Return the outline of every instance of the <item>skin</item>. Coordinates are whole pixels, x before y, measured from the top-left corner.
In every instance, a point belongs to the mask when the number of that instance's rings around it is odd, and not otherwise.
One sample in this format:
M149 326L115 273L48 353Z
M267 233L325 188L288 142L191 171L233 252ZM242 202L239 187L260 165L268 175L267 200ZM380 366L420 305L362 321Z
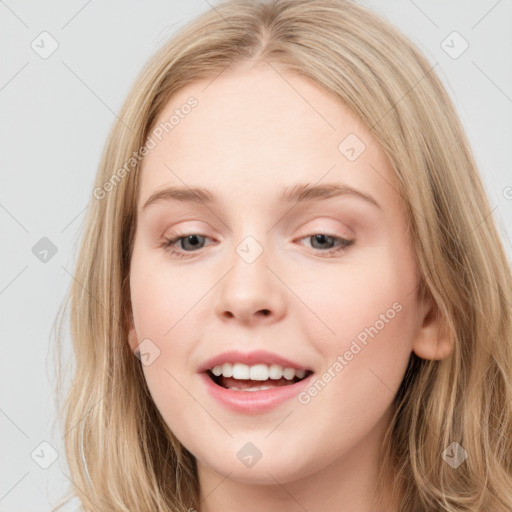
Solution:
M130 277L133 320L128 333L131 350L147 338L160 350L160 355L143 369L150 392L166 423L197 460L201 494L201 512L238 511L249 502L253 511L284 510L369 511L380 465L379 451L391 414L391 403L401 382L412 350L425 359L440 359L452 352L452 342L442 334L433 301L418 298L418 274L406 219L389 162L368 131L337 98L310 80L265 64L239 67L210 80L192 83L173 96L155 124L165 121L193 95L199 103L144 159ZM371 326L397 302L402 308L307 405L294 398L265 413L248 415L233 412L211 398L197 372L200 363L226 350L269 350L311 367L318 377L328 370L365 328ZM346 184L374 197L380 209L354 196L334 197L293 206L277 201L280 188L298 183ZM162 199L142 209L149 196L169 185L204 186L220 196L214 206ZM353 163L337 149L348 134L355 134L367 147ZM180 259L163 246L163 238L199 234L198 249L179 241L173 245L190 255ZM235 250L246 236L253 236L264 250L250 265ZM354 240L346 251L325 256L337 242L316 243L313 235L321 233ZM240 462L236 453L249 441L263 454L251 469ZM393 475L383 475L389 489ZM378 510L397 510L392 503Z

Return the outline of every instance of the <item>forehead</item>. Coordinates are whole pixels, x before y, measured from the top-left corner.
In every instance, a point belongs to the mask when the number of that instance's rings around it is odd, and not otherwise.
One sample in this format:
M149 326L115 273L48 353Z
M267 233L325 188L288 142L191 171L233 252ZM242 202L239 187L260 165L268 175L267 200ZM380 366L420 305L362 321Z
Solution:
M285 187L298 183L338 182L362 189L375 196L394 192L382 190L386 181L388 189L393 180L387 159L380 147L363 124L337 97L308 78L280 70L272 65L264 64L254 68L242 68L229 71L214 78L195 82L183 88L172 97L157 119L150 135L155 144L143 161L139 204L143 204L153 191L168 185L202 186L230 196L235 193L250 195L264 201L274 189L277 193Z

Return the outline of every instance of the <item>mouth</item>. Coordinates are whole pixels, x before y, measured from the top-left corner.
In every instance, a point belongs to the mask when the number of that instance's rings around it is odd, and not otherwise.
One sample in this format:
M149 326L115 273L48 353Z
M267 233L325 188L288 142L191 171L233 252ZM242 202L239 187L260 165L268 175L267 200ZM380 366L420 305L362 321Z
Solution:
M246 392L255 392L284 387L293 385L309 377L313 372L312 370L298 369L286 367L276 364L269 365L265 364L259 364L251 366L240 363L223 363L225 364L215 366L205 372L213 383L222 388L233 391Z

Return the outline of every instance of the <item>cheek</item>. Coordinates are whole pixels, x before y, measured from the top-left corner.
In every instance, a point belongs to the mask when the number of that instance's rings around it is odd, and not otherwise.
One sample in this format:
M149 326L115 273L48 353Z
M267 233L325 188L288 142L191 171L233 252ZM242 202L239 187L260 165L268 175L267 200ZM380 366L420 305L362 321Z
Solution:
M179 266L169 264L162 249L151 251L138 250L135 248L132 259L130 279L130 285L133 313L139 336L148 337L154 336L165 341L174 337L175 331L180 329L180 324L190 313L195 314L196 310L195 306L212 285L205 281L204 276L201 278L198 272L184 271Z
M338 383L331 387L331 392L338 395L336 399L351 400L363 395L371 400L373 393L380 391L374 397L380 396L385 402L397 390L410 357L416 326L416 276L414 262L409 258L398 258L391 245L372 252L371 257L352 262L332 275L327 290L317 284L310 295L311 305L328 329L324 329L321 336L312 337L312 328L309 334L312 340L316 338L317 349L322 352L325 366L325 381Z
M414 330L413 307L409 297L392 294L382 296L380 301L373 298L370 307L362 294L359 301L342 299L345 310L338 313L337 321L333 315L332 325L337 334L325 337L317 345L317 350L322 352L324 364L311 383L298 398L303 415L314 414L318 424L333 425L325 429L335 438L336 434L350 443L355 443L372 429L389 410L401 383L411 354ZM319 442L316 451L327 450L326 457L334 447L328 447ZM340 441L339 449L344 449L345 444Z
M327 373L342 375L352 383L348 388L353 390L353 384L366 386L372 382L378 384L379 378L394 391L403 377L403 370L412 350L412 344L414 333L414 309L408 298L397 294L391 294L378 299L366 300L357 300L356 296L349 301L342 299L337 318L333 310L331 325L335 333L320 339L317 348L323 352Z
M146 381L154 401L160 411L169 419L185 412L194 404L184 387L186 380L197 371L192 365L191 355L200 337L199 327L207 322L205 302L201 300L215 284L215 275L206 280L204 273L200 276L198 272L184 272L177 266L172 267L165 259L159 251L145 251L135 245L132 257L130 276L130 287L133 316L139 343L143 340L150 340L149 351L157 355L150 364L143 366Z
M328 329L328 335L324 337L327 343L329 338L347 341L353 339L376 323L379 330L391 333L394 329L408 325L408 332L412 326L412 315L415 305L416 272L414 262L409 258L398 257L392 243L363 251L345 260L343 265L335 267L323 276L319 273L309 282L309 286L305 287L298 281L294 289L300 289L303 297L307 297L308 305L320 318ZM402 309L399 315L396 309Z

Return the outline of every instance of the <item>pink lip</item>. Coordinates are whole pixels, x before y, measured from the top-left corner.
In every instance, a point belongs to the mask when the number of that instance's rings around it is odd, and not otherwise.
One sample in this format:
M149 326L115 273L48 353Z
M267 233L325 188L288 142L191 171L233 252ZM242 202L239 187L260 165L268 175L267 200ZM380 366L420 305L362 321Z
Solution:
M218 355L206 361L199 367L198 372L205 372L217 365L228 363L242 363L247 365L264 364L278 364L286 368L291 368L308 370L310 369L298 363L272 353L263 350L259 350L248 353L245 353L233 350Z
M263 390L253 392L232 390L226 389L214 383L206 371L199 375L203 380L210 395L220 403L232 410L239 413L252 414L256 414L263 413L298 395L304 388L310 384L312 378L312 374L300 381L289 385ZM254 384L265 386L264 381Z

